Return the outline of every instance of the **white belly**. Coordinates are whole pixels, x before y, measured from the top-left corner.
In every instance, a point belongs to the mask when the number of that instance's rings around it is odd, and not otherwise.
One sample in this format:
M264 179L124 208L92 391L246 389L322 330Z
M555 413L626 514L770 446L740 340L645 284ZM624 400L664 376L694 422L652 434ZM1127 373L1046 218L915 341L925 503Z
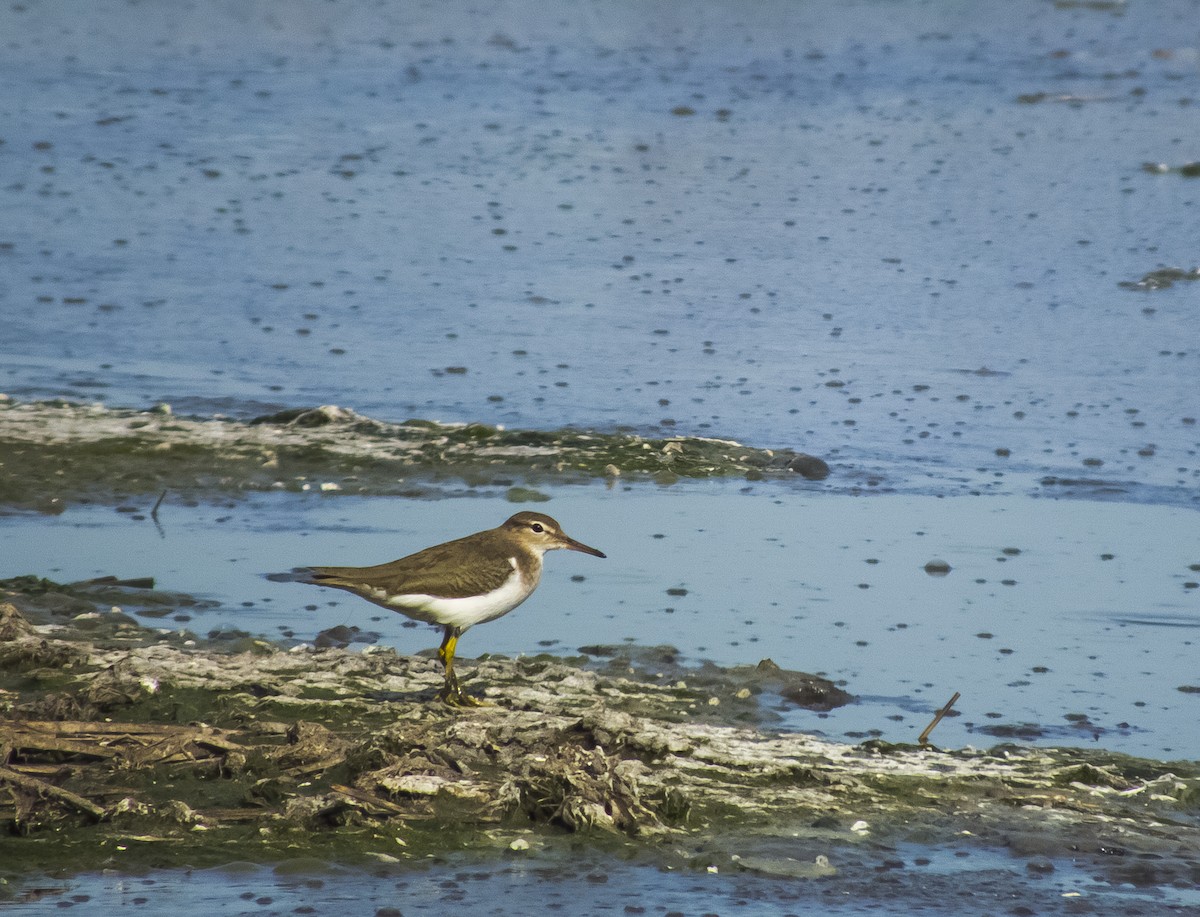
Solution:
M451 626L463 629L498 618L517 607L532 593L537 583L527 584L516 571L514 563L514 572L499 589L481 595L459 598L450 598L421 594L404 594L394 596L387 600L388 605L415 619L444 626Z

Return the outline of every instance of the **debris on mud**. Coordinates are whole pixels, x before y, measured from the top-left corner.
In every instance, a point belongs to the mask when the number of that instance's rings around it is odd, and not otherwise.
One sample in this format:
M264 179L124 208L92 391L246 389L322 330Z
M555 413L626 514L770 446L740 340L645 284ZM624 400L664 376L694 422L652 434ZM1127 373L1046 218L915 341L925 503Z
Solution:
M580 659L483 657L462 670L494 705L462 712L435 703L441 670L430 655L403 656L388 648L284 647L251 638L207 642L187 633L143 627L123 613L103 610L121 585L107 580L65 587L28 578L4 583L0 601L0 871L14 876L52 860L72 869L263 862L301 856L419 859L458 850L507 851L517 838L535 836L546 846L568 837L610 849L632 849L667 862L720 858L750 868L786 847L786 861L808 864L859 859L867 848L903 843L976 845L1027 857L1071 856L1119 882L1150 868L1156 882L1195 881L1200 867L1200 765L1181 762L1166 764L1092 750L1003 747L952 751L869 742L853 746L771 729L759 697L810 682L765 662L754 670L682 669L668 647L633 653L591 646Z
M1143 162L1142 171L1152 174L1165 174L1174 173L1186 178L1193 178L1200 177L1200 161L1192 161L1173 166L1163 162Z
M790 450L775 452L724 440L689 437L653 439L626 433L512 430L480 424L442 424L418 419L388 424L333 405L290 410L244 422L224 417L187 418L174 415L166 406L146 412L64 402L20 403L0 397L0 445L4 474L0 476L0 504L60 513L69 501L169 491L187 496L275 490L419 496L448 481L477 486L511 487L515 479L530 483L642 477L666 483L683 478L786 477L820 480L830 474L824 460Z
M1167 267L1149 271L1136 281L1119 281L1118 286L1124 289L1140 291L1150 291L1171 288L1177 283L1200 280L1200 267L1194 267L1190 269L1183 269L1171 267Z

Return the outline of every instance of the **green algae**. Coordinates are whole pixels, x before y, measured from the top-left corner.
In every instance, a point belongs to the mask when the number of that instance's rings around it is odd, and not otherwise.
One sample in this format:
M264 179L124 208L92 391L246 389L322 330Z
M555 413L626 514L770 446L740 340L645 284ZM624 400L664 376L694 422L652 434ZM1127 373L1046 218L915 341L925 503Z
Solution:
M516 495L535 495L537 484L579 482L624 476L668 483L680 479L777 476L819 478L829 473L827 464L809 455L797 463L798 452L749 448L734 442L691 437L645 438L629 433L511 431L479 424L448 425L425 421L383 423L334 406L290 411L244 422L221 418L177 418L164 411L139 412L57 402L24 404L8 401L0 404L0 504L58 513L72 500L114 501L169 492L186 500L267 490L418 496L434 493L447 483L498 487Z
M1119 846L1130 858L1154 857L1153 875L1173 881L1193 876L1200 833L1200 764L1159 762L1091 750L1001 746L986 752L869 743L851 746L773 730L756 699L798 676L773 666L685 669L672 647L590 647L584 657L462 660L463 674L483 684L495 706L465 713L432 703L440 677L436 660L374 647L362 652L262 644L244 652L230 652L233 643L135 627L98 613L85 631L71 625L85 604L137 606L136 589L106 581L65 586L25 576L0 586L21 609L0 603L0 643L15 661L25 653L33 662L0 669L0 877L107 868L135 871L159 867L282 862L304 856L337 863L417 863L466 851L485 859L533 836L542 850L632 851L663 864L703 862L719 849L754 866L780 839L806 838L845 864L873 844L963 842L1003 850L1017 837L1038 833L1038 855L1093 856L1098 874L1120 868L1103 852Z
M1136 281L1119 281L1118 286L1124 289L1140 291L1152 291L1172 288L1175 284L1200 280L1200 268L1183 269L1172 267L1165 267L1149 271Z

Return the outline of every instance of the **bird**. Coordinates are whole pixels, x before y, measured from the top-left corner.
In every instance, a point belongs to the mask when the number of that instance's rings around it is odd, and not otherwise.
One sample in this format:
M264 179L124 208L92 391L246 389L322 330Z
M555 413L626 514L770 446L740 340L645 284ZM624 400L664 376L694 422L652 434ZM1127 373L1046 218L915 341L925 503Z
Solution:
M521 605L540 584L544 553L561 548L603 558L607 555L566 535L556 520L542 513L523 511L512 516L499 526L431 547L390 562L364 567L340 566L297 567L289 574L271 575L269 579L294 581L344 590L380 606L422 622L440 626L444 632L437 656L444 667L444 683L437 697L451 707L476 707L487 703L462 691L453 667L458 640L469 627L497 619Z

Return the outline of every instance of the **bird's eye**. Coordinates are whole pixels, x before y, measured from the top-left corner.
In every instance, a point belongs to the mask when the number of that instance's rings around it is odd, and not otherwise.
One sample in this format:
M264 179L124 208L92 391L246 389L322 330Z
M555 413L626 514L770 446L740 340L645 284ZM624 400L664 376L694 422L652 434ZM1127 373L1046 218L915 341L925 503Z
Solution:
M544 528L542 524L535 522L530 525L533 532L538 533L544 532Z

